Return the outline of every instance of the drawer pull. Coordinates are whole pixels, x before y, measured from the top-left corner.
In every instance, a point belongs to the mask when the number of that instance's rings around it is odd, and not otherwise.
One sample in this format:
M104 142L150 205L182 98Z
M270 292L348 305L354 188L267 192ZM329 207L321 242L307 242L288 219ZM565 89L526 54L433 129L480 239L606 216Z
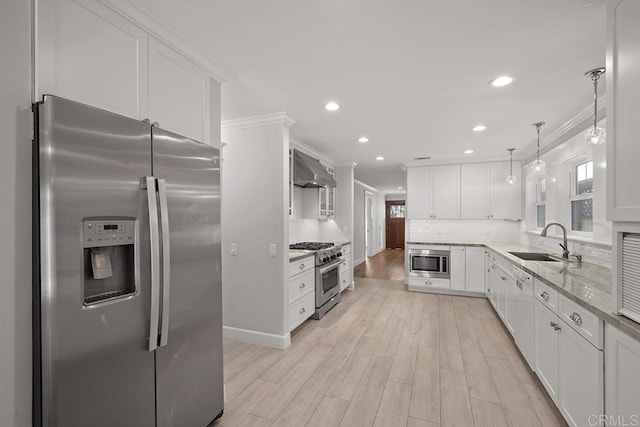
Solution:
M300 284L299 287L301 289L303 289L306 285L304 282Z
M299 269L301 270L305 268L305 264L303 262L301 265L300 263Z
M507 280L506 277L502 276L501 275L501 280L504 280L502 281Z
M571 314L570 319L574 321L577 325L582 325L583 323L583 321L581 317L578 313L574 312L575 313Z
M550 326L554 328L555 331L561 330L561 328L558 324L554 322L550 322Z
M519 289L523 290L523 284L518 280L517 282L516 280L516 285Z
M300 309L299 313L302 314L306 312L306 310L304 307Z
M549 292L543 291L540 295L540 296L544 301L549 302L550 297L548 293Z
M425 281L425 284L428 285L432 285L433 283L434 282L427 280L429 281Z

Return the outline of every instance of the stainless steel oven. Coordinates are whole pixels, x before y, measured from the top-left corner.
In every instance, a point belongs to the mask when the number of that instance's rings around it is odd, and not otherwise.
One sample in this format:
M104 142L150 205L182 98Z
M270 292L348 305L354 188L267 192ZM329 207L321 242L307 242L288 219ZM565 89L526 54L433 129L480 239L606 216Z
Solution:
M408 250L409 276L420 277L426 277L450 279L450 250L420 249L410 249Z
M333 302L337 303L336 298L339 294L341 281L340 274L341 259L337 259L320 266L316 266L316 312L324 308L325 312L335 304L328 304L326 303ZM318 317L322 317L323 313Z

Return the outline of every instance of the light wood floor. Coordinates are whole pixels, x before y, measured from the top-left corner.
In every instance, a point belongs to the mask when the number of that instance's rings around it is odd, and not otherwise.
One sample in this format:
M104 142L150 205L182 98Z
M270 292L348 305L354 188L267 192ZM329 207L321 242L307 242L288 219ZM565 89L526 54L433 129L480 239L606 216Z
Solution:
M524 362L486 299L407 292L401 281L358 278L354 291L346 291L341 302L320 321L308 320L292 334L292 347L283 351L227 340L224 344L226 399L224 416L213 426L408 426L556 426L565 425L556 409Z
M405 250L385 249L372 257L368 257L364 263L358 265L354 270L354 277L371 278L394 280L404 280L404 264Z

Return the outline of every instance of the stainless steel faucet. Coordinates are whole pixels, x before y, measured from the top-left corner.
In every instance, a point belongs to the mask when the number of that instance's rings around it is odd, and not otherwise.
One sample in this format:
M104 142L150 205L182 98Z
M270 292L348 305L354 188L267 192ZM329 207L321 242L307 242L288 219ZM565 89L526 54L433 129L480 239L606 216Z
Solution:
M563 232L563 243L559 244L562 248L563 249L562 258L564 259L568 259L569 257L568 245L567 240L567 231L565 226L557 222L552 222L547 224L544 228L541 233L541 237L546 237L547 235L547 231L550 226L555 225L561 228Z

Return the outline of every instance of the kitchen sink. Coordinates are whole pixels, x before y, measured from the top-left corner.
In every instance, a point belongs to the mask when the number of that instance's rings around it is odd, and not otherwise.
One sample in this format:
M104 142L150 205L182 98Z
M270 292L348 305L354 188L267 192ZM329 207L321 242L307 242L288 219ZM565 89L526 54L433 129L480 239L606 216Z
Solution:
M511 254L523 260L532 261L541 261L558 262L558 260L552 257L545 253L525 252L508 252Z

